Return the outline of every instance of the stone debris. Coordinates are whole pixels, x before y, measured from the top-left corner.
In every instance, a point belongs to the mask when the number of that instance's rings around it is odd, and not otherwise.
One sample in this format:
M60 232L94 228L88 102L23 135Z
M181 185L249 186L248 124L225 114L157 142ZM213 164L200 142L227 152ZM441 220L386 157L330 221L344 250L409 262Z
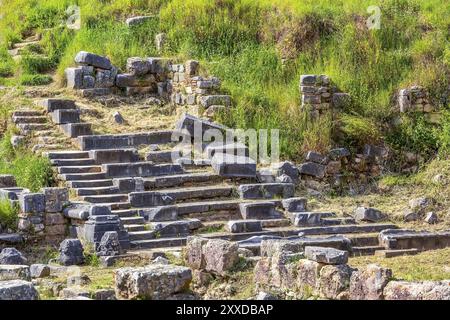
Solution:
M115 123L119 124L123 124L125 123L125 119L123 117L119 112L115 112L113 115L113 116Z
M348 259L348 252L346 251L339 250L332 248L320 247L306 246L305 249L305 255L307 259L324 264L337 265L343 264L347 263Z
M23 255L23 254L16 249L14 248L5 248L1 251L0 256L0 264L3 265L27 265L27 260Z
M22 280L13 280L9 281L0 281L0 300L39 300L39 293L34 287L31 282L29 282Z
M166 299L175 294L186 291L189 287L192 277L192 271L188 268L179 266L155 264L140 268L123 268L115 270L115 288L116 296L120 299L141 299L162 300Z
M83 247L80 240L76 239L67 239L60 243L59 252L60 254L59 259L60 263L65 266L77 265L81 265L84 261Z
M28 266L22 265L1 265L0 263L0 281L21 280L30 281L31 279L30 273L30 269Z
M375 222L381 221L385 219L386 217L380 210L373 208L359 207L355 210L354 217L356 221Z
M375 264L370 264L364 269L360 271L359 270L353 273L350 280L350 300L384 300L383 291L386 286L391 279L393 275L391 269L383 268Z
M385 287L383 292L385 300L450 300L450 283L449 279L444 281L427 281L419 282L397 281L390 281Z
M30 270L31 278L35 279L40 278L50 277L51 270L49 266L44 264L33 264L30 266Z
M439 220L437 214L434 212L427 212L424 221L428 223L429 224L435 224L439 222Z
M119 239L119 234L115 231L107 231L109 232L105 232L101 239L100 243L97 249L96 254L99 256L115 256L119 255L123 253Z

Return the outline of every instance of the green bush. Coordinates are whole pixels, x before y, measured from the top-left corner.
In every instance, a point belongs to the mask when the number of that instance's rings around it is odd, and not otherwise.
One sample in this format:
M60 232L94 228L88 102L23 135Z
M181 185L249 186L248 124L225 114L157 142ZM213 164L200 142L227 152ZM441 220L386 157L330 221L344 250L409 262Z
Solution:
M45 85L49 84L53 81L52 77L48 75L34 74L33 75L29 74L25 74L20 76L18 83L25 86L34 86Z
M18 229L17 228L18 218L18 214L19 210L17 206L12 203L7 199L0 199L0 226L1 226L14 230Z
M22 56L20 63L22 70L25 74L32 74L46 72L50 70L56 66L53 60L47 56L31 54L26 54Z

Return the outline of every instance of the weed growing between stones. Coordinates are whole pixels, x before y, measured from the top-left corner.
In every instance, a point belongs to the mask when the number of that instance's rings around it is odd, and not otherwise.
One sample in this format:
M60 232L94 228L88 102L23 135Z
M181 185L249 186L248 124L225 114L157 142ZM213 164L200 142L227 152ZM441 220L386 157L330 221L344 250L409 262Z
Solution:
M9 200L5 199L0 199L0 231L2 228L7 229L16 230L18 223L18 214L19 210L18 206L10 202Z

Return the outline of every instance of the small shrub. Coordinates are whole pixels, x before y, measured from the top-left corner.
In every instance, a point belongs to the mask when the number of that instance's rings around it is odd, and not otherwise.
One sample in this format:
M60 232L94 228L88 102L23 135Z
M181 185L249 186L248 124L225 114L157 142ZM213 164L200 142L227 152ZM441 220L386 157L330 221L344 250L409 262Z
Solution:
M7 199L0 199L0 225L7 228L14 230L18 229L17 228L18 218L18 214L19 210L17 206L12 203Z
M20 77L19 82L20 85L29 86L37 86L50 84L53 80L51 76L47 75L35 74L31 75L29 74L25 74Z
M24 73L29 74L40 73L49 71L55 67L55 63L52 59L45 56L32 54L27 54L22 56L20 63L21 68Z

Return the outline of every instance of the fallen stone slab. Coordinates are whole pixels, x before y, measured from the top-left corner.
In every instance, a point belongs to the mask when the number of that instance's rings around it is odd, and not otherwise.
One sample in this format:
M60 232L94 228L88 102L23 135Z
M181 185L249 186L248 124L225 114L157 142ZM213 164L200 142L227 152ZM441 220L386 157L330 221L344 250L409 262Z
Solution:
M306 159L307 161L317 163L322 165L326 165L329 161L328 157L312 151L309 151L306 156Z
M78 220L86 220L89 218L90 214L89 209L90 211L90 207L88 204L84 203L71 203L69 206L63 209L63 215L67 218Z
M400 229L387 229L380 232L379 237L380 244L388 250L397 250L414 248L421 251L445 248L450 246L450 231L435 232Z
M0 300L39 300L39 295L37 291L34 287L31 282L29 282L22 280L13 280L9 281L0 281Z
M120 299L144 299L161 300L166 299L173 294L186 291L189 287L192 277L192 273L190 269L185 267L170 265L164 265L157 264L139 268L123 268L115 270L115 288L116 296Z
M6 265L0 264L0 281L21 280L30 281L31 277L30 273L30 269L28 266L22 265Z
M259 184L244 184L239 186L238 191L241 199L258 199L289 198L293 197L295 192L295 188L294 184L288 183L263 183Z
M218 175L226 177L247 177L252 178L256 177L256 162L248 157L242 157L220 153L216 153L211 160L211 165L213 169Z
M354 216L355 220L359 222L359 221L374 222L378 222L383 220L386 219L386 215L385 215L379 210L374 208L358 207L355 211Z
M284 161L284 162L275 163L271 165L271 169L273 170L277 177L281 177L281 176L285 175L292 179L292 182L296 183L298 181L299 177L299 172L298 168L294 165L294 163L288 161Z
M233 220L228 222L226 225L226 229L228 232L235 233L255 232L263 230L262 229L262 225L260 220Z
M339 250L332 248L320 247L310 246L306 246L305 249L305 255L307 259L321 263L325 264L338 265L347 263L348 259L348 252L346 251Z
M0 245L6 244L7 245L22 243L24 240L23 236L22 235L17 233L12 233L14 234L0 234Z
M390 281L385 287L383 292L385 300L450 300L450 280L445 280L443 281L427 281L419 282L397 281Z
M113 67L109 59L95 54L83 51L79 51L74 59L76 63L84 65L88 65L107 70L109 70Z
M254 219L258 220L273 219L280 219L283 215L277 211L274 202L266 201L259 201L261 202L249 203L243 203L239 204L240 212L243 219L250 220Z

